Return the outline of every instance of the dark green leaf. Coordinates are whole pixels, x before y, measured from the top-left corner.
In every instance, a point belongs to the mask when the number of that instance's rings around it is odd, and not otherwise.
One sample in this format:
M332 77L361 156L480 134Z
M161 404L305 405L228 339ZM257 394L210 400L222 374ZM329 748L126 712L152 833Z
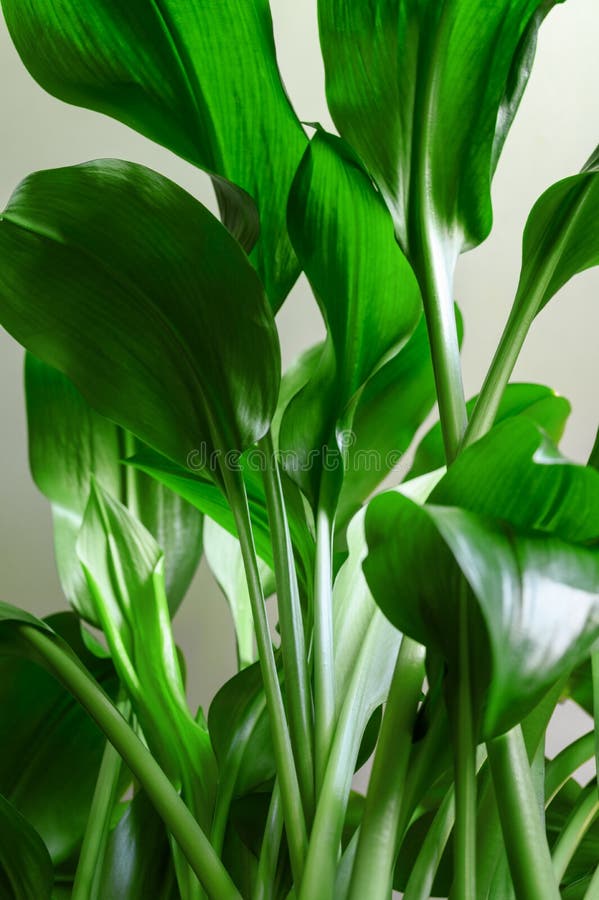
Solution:
M103 735L87 714L54 678L31 660L12 655L0 655L0 790L42 836L55 864L65 860L78 846L84 832L105 742ZM25 616L23 620L38 627L49 627L66 641L96 680L113 697L118 684L111 661L91 653L83 639L80 625L74 614L62 613L49 617L45 623ZM5 653L10 637L6 627L15 613L4 606L0 631L0 650Z
M0 793L0 896L5 900L50 900L54 878L52 863L47 849L38 833L16 809Z
M502 399L496 418L497 425L508 418L520 415L530 419L544 431L556 445L561 439L571 408L569 402L549 388L541 385L512 383L508 385ZM410 477L415 477L445 465L445 458L441 428L438 421L424 437L418 447L410 473ZM473 397L467 404L468 414L472 413L477 397Z
M174 783L181 787L188 803L201 798L201 807L193 809L205 828L210 819L214 785L214 762L207 730L193 719L187 704L179 660L172 633L164 587L164 561L162 552L148 531L119 503L94 482L77 544L77 548L98 619L106 636L116 668L128 692L150 748Z
M366 519L369 554L364 565L367 580L379 606L397 627L443 657L454 674L458 667L458 606L465 579L469 600L469 643L471 654L473 701L484 738L501 733L523 718L549 687L581 661L599 635L599 551L572 545L550 535L520 533L502 522L495 522L458 507L419 506L397 493L386 493L371 501Z
M184 466L194 449L221 454L242 451L266 432L276 405L279 377L279 350L274 322L260 282L237 243L204 207L173 183L143 167L117 161L105 161L30 175L15 192L0 222L0 322L33 353L68 376L94 408Z
M130 900L179 900L168 837L165 827L144 793L139 791L130 804L118 824L109 837L99 888L99 897Z
M279 306L299 272L285 229L285 211L289 187L306 145L305 136L284 92L277 67L268 0L219 0L218 7L211 3L181 3L176 0L130 0L125 5L117 0L92 0L84 7L72 0L4 0L3 7L9 31L28 70L45 89L63 100L111 115L203 168L239 185L257 201L261 236L256 252L256 263L274 308ZM225 219L243 239L255 236L255 223L246 199L219 178L214 184ZM239 297L240 310L248 301L247 296Z
M510 4L455 0L374 0L368 3L356 3L351 0L319 0L320 32L326 70L328 102L340 134L353 145L375 179L393 215L397 234L405 250L421 237L415 233L415 219L428 219L427 227L437 231L448 252L456 257L463 245L477 245L488 235L492 220L490 186L492 173L529 75L539 26L552 0L514 0Z
M303 269L307 274L327 326L327 338L312 378L288 405L281 425L280 440L287 470L315 505L322 471L332 464L321 457L327 446L342 455L345 435L351 426L358 393L381 366L398 352L416 326L420 311L420 296L416 278L394 238L392 221L381 199L356 157L339 139L318 130L303 159L291 191L288 216L291 239Z
M85 618L94 622L93 607L75 547L89 493L92 476L108 491L123 502L145 525L165 552L165 578L170 611L176 611L189 585L201 556L202 515L177 495L144 474L123 466L122 459L141 445L130 435L93 411L65 376L27 353L25 371L28 422L30 467L37 486L52 503L56 558L61 583L67 598Z

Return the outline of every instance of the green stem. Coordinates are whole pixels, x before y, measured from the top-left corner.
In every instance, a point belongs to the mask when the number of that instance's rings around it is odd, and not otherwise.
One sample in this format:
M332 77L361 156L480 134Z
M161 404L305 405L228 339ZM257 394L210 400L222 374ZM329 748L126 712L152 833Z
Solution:
M272 900L274 893L274 888L283 828L283 821L280 791L276 782L272 795L261 848L255 885L252 896L253 900Z
M245 485L241 473L223 465L222 472L228 498L235 518L247 580L272 739L278 779L281 792L287 837L294 880L299 884L302 875L307 846L307 836L301 796L293 751L287 723L266 612L266 607L259 572Z
M597 792L596 784L593 782L585 789L581 793L553 849L552 857L553 861L553 869L558 883L562 879L580 843L591 826L599 813L599 798Z
M326 503L321 502L318 507L316 521L315 583L314 594L314 692L315 726L315 762L316 796L320 794L324 779L334 731L335 717L334 648L333 637L332 562L333 517L329 514Z
M404 900L429 900L437 871L455 822L455 795L453 786L447 792L428 830L410 874L404 894Z
M560 895L553 871L546 834L532 780L529 760L521 728L517 726L509 732L488 742L487 747L497 803L511 875L517 897L521 900L559 900Z
M599 900L599 865L597 865L593 875L585 893L583 900Z
M599 652L595 652L591 656L592 686L593 686L593 711L595 738L595 758L597 778L597 784L599 790Z
M199 825L163 771L120 713L75 657L65 650L50 636L32 626L22 624L19 628L22 638L39 653L46 667L87 711L115 748L146 792L151 802L178 844L197 877L214 900L241 900L239 893Z
M476 821L477 799L476 764L476 738L473 721L470 676L470 653L468 637L468 594L462 579L459 607L459 665L457 689L450 701L454 746L455 800L456 822L454 836L454 879L452 891L452 900L471 900L476 897Z
M397 834L404 791L405 780L412 744L413 729L421 693L424 674L425 647L404 636L401 644L384 714L370 778L349 895L350 900L361 900L366 896L371 900L384 900L390 895L397 842Z
M108 740L105 746L77 866L72 895L72 900L102 900L99 894L100 882L113 810L117 799L117 794L122 765L121 756ZM129 703L117 701L117 708L127 719Z
M273 542L274 560L284 673L285 693L289 718L289 726L305 813L307 820L312 819L314 804L314 766L312 744L312 710L303 622L293 550L284 501L282 485L271 433L267 433L261 444L268 461L264 477L265 490L269 520Z

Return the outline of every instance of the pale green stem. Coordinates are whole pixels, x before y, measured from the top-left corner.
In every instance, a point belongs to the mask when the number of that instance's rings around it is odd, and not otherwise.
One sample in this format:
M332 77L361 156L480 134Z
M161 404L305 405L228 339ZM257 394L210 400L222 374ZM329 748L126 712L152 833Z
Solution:
M300 884L307 848L307 835L302 802L295 762L267 619L266 607L259 572L245 485L241 473L223 466L222 472L228 498L235 518L247 580L272 739L278 780L280 786L286 831L294 881Z
M599 789L599 652L594 652L591 657L592 684L593 686L593 711L595 738L595 757L598 791Z
M71 900L102 900L99 893L101 885L100 880L109 834L111 819L117 797L118 786L122 768L122 758L111 743L107 741L104 750L77 866ZM128 702L117 702L117 708L127 719L130 706Z
M35 627L23 624L18 628L26 642L38 652L45 666L86 710L118 752L146 793L212 900L241 900L239 893L199 825L161 768L110 700L77 660L51 637Z
M468 639L468 593L462 579L459 604L459 667L456 693L450 701L454 748L455 796L456 822L454 836L454 880L452 890L452 900L471 900L476 897L476 821L477 799L476 762L476 737L473 724L469 644Z
M332 551L333 521L325 505L320 505L317 512L316 530L315 580L314 599L314 697L315 719L315 761L316 795L318 797L322 788L335 725L335 698L332 589Z
M585 893L583 900L599 900L599 865L597 865L593 875Z
M447 792L428 830L410 874L404 894L404 900L429 900L437 871L455 822L455 795L453 786Z
M384 900L390 895L401 809L404 796L405 779L412 745L413 728L421 695L424 672L425 647L404 636L401 644L384 714L370 778L349 895L350 900L361 900L366 896L371 900Z
M270 431L260 443L267 458L264 481L270 527L272 536L283 663L285 678L284 684L291 736L306 818L310 820L313 814L314 802L314 773L312 723L312 706L303 623L295 564L279 469Z
M558 883L562 879L580 843L591 826L599 813L599 799L595 783L591 783L586 789L582 791L553 849L552 857L553 861L553 869Z
M552 865L546 834L532 780L529 760L521 728L517 726L509 732L488 742L487 748L507 856L515 891L519 900L559 900L560 896Z

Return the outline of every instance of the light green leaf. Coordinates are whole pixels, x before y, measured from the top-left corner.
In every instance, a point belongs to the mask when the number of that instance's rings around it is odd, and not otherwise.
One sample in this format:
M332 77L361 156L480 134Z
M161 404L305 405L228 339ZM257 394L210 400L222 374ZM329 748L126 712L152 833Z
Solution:
M414 274L394 239L392 221L383 203L353 152L337 138L318 130L303 159L291 191L288 216L291 239L302 266L309 279L327 326L327 339L312 378L287 407L281 426L280 445L284 452L287 470L315 506L322 469L329 470L335 459L325 460L326 448L340 456L336 466L341 477L345 433L350 429L359 391L383 364L396 354L414 331L420 314L420 294Z
M306 145L306 138L288 100L278 72L268 0L219 0L218 7L211 3L181 3L176 0L130 0L125 5L117 0L91 0L84 7L72 0L3 0L3 9L12 39L31 74L46 90L65 101L113 116L197 165L240 186L257 202L261 236L254 258L274 308L279 307L299 272L285 228L285 210L290 185ZM214 182L225 219L242 238L255 238L255 221L245 198L220 178ZM239 297L240 310L248 299Z
M420 239L417 222L428 218L428 226L436 231L448 255L456 256L464 246L478 245L488 234L492 219L490 188L492 174L530 72L538 27L549 8L555 4L550 0L514 0L510 4L473 0L375 0L369 3L356 3L349 0L319 0L320 36L325 61L328 103L340 134L353 145L375 179L393 215L397 235L403 247L413 256Z
M67 598L84 617L95 624L93 607L75 547L89 493L92 475L109 493L121 500L148 529L165 552L165 581L170 610L173 614L181 602L196 569L202 550L202 517L196 509L153 479L122 464L122 460L141 445L129 434L94 412L64 375L27 353L25 369L30 467L35 483L52 504L56 560L61 584Z
M204 549L207 562L227 601L232 615L236 636L238 665L241 670L256 660L254 644L254 628L250 601L239 541L228 531L207 516L204 522ZM260 572L265 597L274 593L274 575L264 562L259 561Z
M50 900L54 878L52 862L41 837L27 821L4 797L0 794L0 895L7 900Z
M570 403L551 389L537 384L513 383L506 386L497 414L496 423L498 424L514 416L523 416L532 420L557 444L561 439L571 408ZM418 447L410 473L410 477L415 477L438 468L444 464L445 458L440 424L438 421L423 438ZM472 413L478 397L474 397L467 403L468 415Z
M95 409L184 466L194 449L217 450L224 465L223 454L242 451L266 432L276 405L279 377L279 351L274 321L260 282L237 243L205 208L173 183L143 167L117 161L105 161L32 175L18 187L0 221L0 322L34 354L67 375Z
M367 580L379 606L396 626L443 657L454 674L458 666L458 605L464 579L469 595L469 631L474 711L481 724L481 735L485 739L507 730L527 714L548 688L583 659L599 635L599 551L570 544L548 534L519 532L505 522L495 522L461 508L428 505L421 508L396 492L377 496L369 506L365 523L369 553L364 565Z
M117 671L128 692L150 748L174 783L182 788L184 796L205 829L210 820L214 786L214 761L207 731L193 719L187 704L177 650L173 638L164 587L164 564L162 552L148 531L119 503L94 482L77 544L77 548L91 595Z

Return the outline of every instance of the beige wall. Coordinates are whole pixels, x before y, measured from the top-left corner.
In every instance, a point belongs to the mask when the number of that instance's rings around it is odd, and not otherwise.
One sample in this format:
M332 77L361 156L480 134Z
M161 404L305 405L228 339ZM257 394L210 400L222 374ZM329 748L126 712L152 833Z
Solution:
M599 5L596 0L570 0L552 13L542 30L537 63L522 108L507 144L495 183L496 228L484 247L462 259L455 292L467 322L464 355L465 379L469 395L477 390L505 318L517 281L522 228L532 203L549 184L579 169L599 140ZM45 94L27 75L11 45L4 24L0 20L0 114L3 124L0 151L0 202L3 206L17 182L31 171L105 156L128 158L148 165L175 179L206 203L213 204L207 178L169 153L107 118L65 105ZM3 599L43 614L63 605L53 565L49 509L30 482L27 466L20 349L3 331L0 335L0 552ZM548 383L573 401L574 411L564 446L576 459L585 459L599 421L597 386L599 375L599 272L591 272L577 278L541 316L533 330L516 372L518 378ZM179 637L187 653L194 697L206 702L233 667L233 651L228 612L202 567L177 622ZM315 0L271 0L284 80L301 119L331 125L324 99L322 64L317 43ZM322 326L304 281L299 284L280 316L284 354L286 360L319 337Z

